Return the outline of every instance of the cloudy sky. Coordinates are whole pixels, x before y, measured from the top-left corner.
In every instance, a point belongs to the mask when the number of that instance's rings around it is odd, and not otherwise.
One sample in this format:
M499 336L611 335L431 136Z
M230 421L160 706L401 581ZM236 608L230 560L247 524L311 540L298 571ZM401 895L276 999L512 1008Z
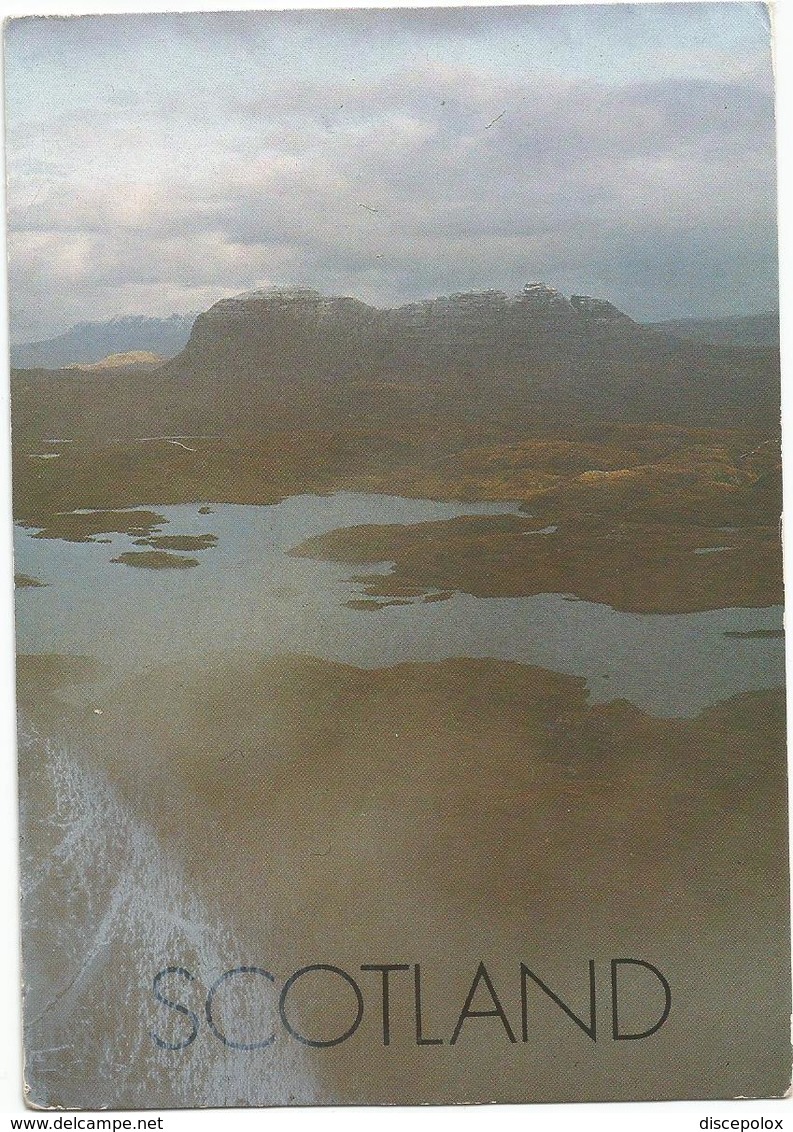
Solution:
M135 313L159 315L203 309L221 297L260 286L299 283L385 305L462 289L518 289L527 280L543 280L564 290L608 297L638 319L746 313L775 303L776 273L773 96L768 18L762 4L680 4L676 5L148 15L16 20L6 25L6 91L11 323L13 341L47 337L77 322Z

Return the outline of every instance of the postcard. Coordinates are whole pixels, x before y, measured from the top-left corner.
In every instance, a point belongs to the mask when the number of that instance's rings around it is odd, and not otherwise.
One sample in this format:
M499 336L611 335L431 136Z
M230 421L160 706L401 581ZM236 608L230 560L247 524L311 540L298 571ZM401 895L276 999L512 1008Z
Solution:
M36 1109L594 1101L782 1097L791 1083L790 959L782 578L779 349L772 31L765 5L721 3L162 13L7 20L5 36L25 1098Z

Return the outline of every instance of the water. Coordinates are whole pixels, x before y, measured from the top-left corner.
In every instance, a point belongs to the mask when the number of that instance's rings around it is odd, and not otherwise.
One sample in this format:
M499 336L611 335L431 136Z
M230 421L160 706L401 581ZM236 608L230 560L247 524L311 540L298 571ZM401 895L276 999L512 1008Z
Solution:
M106 535L103 542L78 543L33 537L34 531L16 528L16 569L45 583L45 587L17 591L18 651L90 655L132 672L162 662L201 658L237 648L272 656L297 653L373 668L409 661L434 661L452 657L492 658L536 665L585 679L591 703L625 699L654 715L688 717L737 693L780 686L784 678L784 641L770 636L725 636L782 628L782 608L730 608L690 614L635 614L557 594L482 599L458 592L446 601L386 606L376 611L347 608L346 603L366 596L358 576L390 570L388 562L354 566L290 557L288 551L309 537L342 527L371 523L415 523L472 515L515 513L517 505L437 502L371 494L340 493L330 496L296 496L272 506L212 505L211 514L199 514L199 504L173 506L145 505L167 518L164 534L214 534L219 544L188 555L200 561L194 569L139 570L111 561L121 553L142 550L129 535Z
M190 569L137 569L111 561L124 552L140 550L128 534L102 535L103 543L33 538L35 531L16 530L16 568L45 582L44 588L18 591L18 651L89 655L132 670L237 648L272 655L297 652L374 669L407 660L426 661L465 657L519 661L585 678L592 703L624 699L658 715L691 715L736 693L771 688L784 682L783 638L731 636L782 627L782 608L712 610L695 614L631 614L559 593L520 598L477 598L458 592L447 601L406 603L373 611L348 609L345 602L365 597L363 585L352 577L389 571L390 563L355 566L290 557L287 551L316 534L363 523L418 523L466 515L515 513L511 504L463 504L343 492L333 496L294 496L272 506L213 505L211 514L199 514L199 505L149 506L166 518L165 534L216 534L217 546L189 553L200 565Z
M755 838L774 778L761 735L757 766L739 734L616 712L614 751L589 743L576 688L570 694L571 721L526 670L489 673L496 693L472 715L468 701L487 685L446 677L433 667L400 674L327 673L299 665L265 698L223 659L238 648L272 657L296 652L374 669L408 660L485 656L535 665L584 678L591 702L624 698L658 716L689 716L738 692L782 683L781 609L723 609L688 615L632 615L560 594L484 599L456 592L448 600L354 610L347 603L366 596L361 575L389 572L390 563L352 566L289 556L304 539L347 525L415 522L516 511L512 505L442 503L348 493L294 497L272 506L150 506L166 519L161 535L216 535L217 545L184 552L200 564L188 569L135 569L111 559L143 550L129 534L79 544L16 530L16 569L45 584L16 591L19 651L96 657L110 666L109 683L155 668L104 700L80 684L69 706L55 698L36 723L19 715L26 1076L35 1103L79 1108L515 1098L540 1081L544 1099L567 1096L572 1063L585 1091L596 1092L606 1078L662 1097L673 1068L694 1091L702 1078L701 1018L728 1020L717 1032L747 1037L752 1049L725 1045L718 1064L749 1064L765 1044L743 1025L755 1001L781 1000L785 993L756 924L777 940L786 927L768 916L764 899L787 882L767 869L768 840ZM281 984L289 972L317 960L355 971L363 960L421 962L423 972L473 971L482 954L515 977L518 959L535 959L553 986L567 986L583 955L651 955L689 994L676 997L678 1029L667 1046L649 1046L625 1067L623 1043L598 1043L597 1058L583 1059L576 1028L506 1048L500 1027L488 1029L432 1063L412 1042L413 1017L396 1006L409 984L394 983L394 1045L383 1048L376 1000L355 1040L331 1050L310 1050L286 1037L253 1054L222 1045L210 1035L203 1010L207 989L224 971L253 964L273 971ZM229 1034L265 1034L278 1026L276 997L224 1001ZM190 1024L154 999L152 978L166 967L195 973L163 985L192 1011L201 1033L186 1050L163 1050L152 1037L183 1042ZM463 1001L469 982L442 1000L436 985L427 998L435 1027L447 1006ZM734 814L718 792L734 789L740 759L740 806ZM521 721L523 690L541 690ZM689 925L711 927L692 948ZM176 663L160 696L161 664Z

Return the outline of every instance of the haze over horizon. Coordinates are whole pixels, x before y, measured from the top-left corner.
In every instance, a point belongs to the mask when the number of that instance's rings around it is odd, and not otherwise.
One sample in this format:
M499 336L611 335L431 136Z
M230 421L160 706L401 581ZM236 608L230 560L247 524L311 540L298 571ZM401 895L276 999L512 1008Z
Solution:
M768 17L761 3L682 5L219 13L16 19L5 25L11 334L14 342L45 340L80 322L205 309L223 297L269 285L301 285L386 307L456 291L496 288L515 293L529 280L608 299L638 321L751 314L777 305L773 92Z

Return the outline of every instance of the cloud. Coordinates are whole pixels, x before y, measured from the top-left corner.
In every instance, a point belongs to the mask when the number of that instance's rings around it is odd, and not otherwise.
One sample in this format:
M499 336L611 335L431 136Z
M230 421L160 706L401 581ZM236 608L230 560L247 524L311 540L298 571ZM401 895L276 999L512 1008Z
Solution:
M404 34L448 37L446 54L407 66L400 58L323 77L291 60L252 86L234 70L205 98L215 71L203 73L195 91L176 75L159 103L146 86L137 94L123 86L87 119L85 86L24 129L36 105L19 100L9 130L9 208L12 317L15 337L42 337L80 319L131 312L169 314L265 283L303 283L384 305L460 288L518 287L529 278L542 278L569 291L600 291L640 318L750 310L773 302L776 268L771 68L758 64L757 43L711 74L613 76L549 69L521 74L491 61L471 62L458 46L521 29L525 14L505 8L487 29L480 13L453 18L447 13L367 13L344 33L365 53L379 55L368 37L390 22ZM205 18L193 27L196 51L221 52L250 25L247 17ZM191 39L176 17L144 18L146 37L179 25L178 59ZM541 32L569 40L575 29L561 10L542 15ZM91 28L98 59L112 58L111 19ZM611 10L598 25L599 36L618 35L635 16ZM315 41L331 15L298 13ZM86 44L68 28L68 59L80 59Z

